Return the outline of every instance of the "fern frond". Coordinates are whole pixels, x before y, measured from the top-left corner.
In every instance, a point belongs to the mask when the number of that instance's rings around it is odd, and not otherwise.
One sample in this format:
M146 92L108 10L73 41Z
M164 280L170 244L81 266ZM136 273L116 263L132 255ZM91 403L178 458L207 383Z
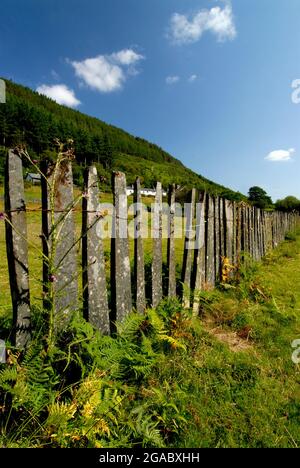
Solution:
M171 336L163 334L158 336L161 341L167 342L170 345L172 349L181 349L185 351L186 351L186 345L177 340Z

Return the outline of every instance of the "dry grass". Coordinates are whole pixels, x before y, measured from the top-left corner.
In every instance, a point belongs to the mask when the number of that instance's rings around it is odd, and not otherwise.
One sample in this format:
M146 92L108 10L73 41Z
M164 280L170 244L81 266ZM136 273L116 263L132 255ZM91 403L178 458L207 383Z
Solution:
M214 327L215 323L209 320L205 320L203 324L205 330L214 337L221 342L226 344L232 352L236 353L246 351L254 348L250 340L250 334L245 335L245 337L241 337L239 332L235 332L224 328L222 326Z

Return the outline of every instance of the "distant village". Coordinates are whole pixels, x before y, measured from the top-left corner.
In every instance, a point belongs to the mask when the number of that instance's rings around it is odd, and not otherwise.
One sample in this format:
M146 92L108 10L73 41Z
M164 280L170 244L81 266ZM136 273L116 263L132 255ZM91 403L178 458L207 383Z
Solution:
M41 183L41 175L37 173L30 173L28 172L25 177L25 181L33 185L40 185ZM141 190L141 194L142 196L151 197L155 197L157 191L153 188L142 188ZM126 192L127 196L130 196L134 194L134 186L129 186L126 188ZM167 193L168 192L164 191L162 193L163 197L167 197Z

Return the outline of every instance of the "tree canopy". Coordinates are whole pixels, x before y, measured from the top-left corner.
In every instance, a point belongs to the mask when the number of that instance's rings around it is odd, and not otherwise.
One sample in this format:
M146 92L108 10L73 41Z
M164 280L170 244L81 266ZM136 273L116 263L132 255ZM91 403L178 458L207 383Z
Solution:
M215 183L188 169L178 160L158 146L139 137L133 136L122 130L93 117L85 115L77 111L58 104L52 100L29 89L6 80L7 96L7 101L5 105L0 105L0 150L4 154L5 149L23 143L33 158L42 156L45 152L54 150L54 140L66 141L71 138L74 142L77 165L74 168L75 180L78 184L82 182L82 171L85 166L92 163L96 163L101 176L110 183L110 171L115 170L123 170L127 174L128 183L133 183L136 176L140 176L143 184L152 187L158 179L166 186L172 182L188 188L194 187L216 195L221 195L237 201L246 199L243 195ZM4 158L0 158L0 178L3 171Z
M275 205L275 208L280 211L291 212L295 211L299 211L300 213L300 200L293 196L289 196L285 198L277 201Z
M252 186L249 190L248 198L252 205L262 209L266 209L274 207L273 206L273 202L271 198L267 193L265 190L260 187L256 186Z

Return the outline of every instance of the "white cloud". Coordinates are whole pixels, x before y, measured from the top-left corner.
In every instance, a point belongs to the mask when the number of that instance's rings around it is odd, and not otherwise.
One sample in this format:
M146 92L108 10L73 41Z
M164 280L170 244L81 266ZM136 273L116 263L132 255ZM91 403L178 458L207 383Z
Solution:
M293 148L292 148L288 150L279 150L273 151L267 155L265 159L272 162L284 162L289 161L292 159L292 155L295 153L295 149Z
M188 79L188 82L192 83L197 80L198 76L195 74L191 75Z
M112 60L114 60L119 63L119 64L128 66L136 63L145 58L141 55L136 53L134 50L130 49L125 49L115 53L114 53L110 56Z
M175 84L180 81L180 77L178 76L168 76L166 79L166 84L170 85Z
M51 85L47 85L43 84L36 89L37 92L46 96L52 99L58 103L73 108L78 106L82 103L76 98L74 91L63 84Z
M138 74L138 70L134 66L141 60L145 58L131 49L125 49L110 55L100 55L96 57L86 59L80 62L74 61L70 62L74 69L76 74L85 84L91 88L104 93L109 93L121 89L128 76L132 76Z
M209 31L217 37L217 40L221 42L227 39L233 39L237 36L231 4L227 4L224 8L219 7L214 7L209 10L207 9L202 9L192 16L174 13L171 18L171 22L169 30L169 37L173 43L180 44L194 43L198 41L206 31Z
M125 79L125 75L122 68L109 62L105 56L97 56L99 57L86 59L81 62L72 62L72 65L75 70L76 75L87 85L93 89L106 93L115 91L121 88Z

